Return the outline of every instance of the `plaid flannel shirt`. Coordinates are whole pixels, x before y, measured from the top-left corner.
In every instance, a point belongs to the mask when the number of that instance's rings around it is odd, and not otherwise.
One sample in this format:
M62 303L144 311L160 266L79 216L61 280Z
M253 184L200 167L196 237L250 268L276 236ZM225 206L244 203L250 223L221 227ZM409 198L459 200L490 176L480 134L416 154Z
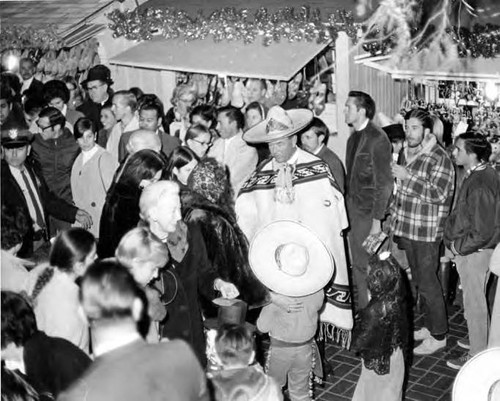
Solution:
M409 179L397 182L397 190L391 205L392 231L394 235L417 241L432 242L442 239L445 220L449 213L453 197L455 182L455 172L453 164L446 152L441 146L435 144L427 151L423 151L405 166L410 174Z

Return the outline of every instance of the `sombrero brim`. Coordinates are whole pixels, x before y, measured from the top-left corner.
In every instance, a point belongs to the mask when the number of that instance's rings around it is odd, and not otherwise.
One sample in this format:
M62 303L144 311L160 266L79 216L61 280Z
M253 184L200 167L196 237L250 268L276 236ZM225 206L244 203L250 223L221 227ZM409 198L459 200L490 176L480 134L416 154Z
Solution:
M259 231L255 236L250 247L249 256L250 265L257 278L267 287L271 290L282 295L295 297L310 295L322 289L330 280L334 272L334 262L333 257L325 245L316 234L307 227L299 223L286 220L281 220L270 223ZM309 254L309 261L305 273L299 276L291 276L282 271L276 263L275 252L279 245L292 242L305 246Z
M456 377L453 387L453 392L452 399L456 401L487 400L490 392L495 383L499 387L500 375L499 365L500 357L500 347L496 347L485 350L476 355L465 364L460 370ZM496 391L500 391L497 387Z
M267 132L266 129L268 121L267 119L262 121L251 128L243 134L243 139L249 143L267 143L294 135L304 128L312 121L313 115L312 111L305 109L298 109L294 110L288 110L287 113L292 122L293 128L283 131Z

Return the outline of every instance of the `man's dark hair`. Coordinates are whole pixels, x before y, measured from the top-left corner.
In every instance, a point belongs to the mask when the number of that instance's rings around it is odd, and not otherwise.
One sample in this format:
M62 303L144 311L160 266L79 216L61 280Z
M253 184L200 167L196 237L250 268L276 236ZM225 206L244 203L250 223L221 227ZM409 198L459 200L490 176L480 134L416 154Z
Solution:
M466 131L468 132L459 135L456 140L460 139L464 141L464 147L467 154L471 154L472 153L476 154L478 161L483 162L488 162L492 152L492 148L490 143L485 136L479 133L472 131Z
M44 104L42 100L35 97L28 97L25 102L24 107L24 111L27 115L32 116L36 114L39 114L42 109L44 108Z
M101 261L97 261L88 268L82 279L80 289L80 300L88 319L92 322L106 320L123 319L128 318L133 316L133 305L136 298L142 299L141 290L129 270L114 259L106 259Z
M51 126L60 125L62 130L65 127L66 119L62 112L56 108L52 107L46 107L40 112L39 117L40 118L48 117Z
M348 96L353 98L358 110L361 108L365 109L366 113L366 117L370 120L374 118L376 110L376 106L374 101L371 96L364 92L360 91L350 91Z
M70 98L70 92L66 85L63 81L59 80L52 80L45 83L43 87L43 96L46 103L49 104L52 100L56 98L60 98L66 105Z
M303 133L308 130L312 130L317 136L323 135L324 137L322 143L326 145L328 141L329 135L329 130L325 123L320 119L316 117L313 117L312 121L307 129L302 131L302 133Z
M6 250L12 249L15 246L23 243L24 236L25 236L29 229L29 220L24 211L20 206L16 206L3 204L1 211L1 249Z
M141 101L139 105L139 111L148 110L153 110L156 112L157 118L163 118L164 116L164 108L163 104L160 99L156 97L155 99L153 98L146 99L145 101ZM143 97L150 96L148 95L144 95Z
M408 119L413 118L418 119L421 123L424 129L429 129L432 133L434 125L434 122L431 115L427 111L420 109L415 109L408 113Z
M245 124L245 119L243 114L240 109L237 108L233 106L226 106L218 109L218 114L224 113L227 117L230 122L236 121L238 130L239 129L243 129Z
M9 291L1 291L1 329L2 333L1 340L1 348L4 349L12 342L17 346L22 346L38 331L34 311L26 299L22 295Z
M212 106L207 104L204 104L194 107L190 113L190 122L193 123L192 119L194 115L195 116L199 116L205 121L210 122L210 128L214 128L216 126L217 122L216 109Z

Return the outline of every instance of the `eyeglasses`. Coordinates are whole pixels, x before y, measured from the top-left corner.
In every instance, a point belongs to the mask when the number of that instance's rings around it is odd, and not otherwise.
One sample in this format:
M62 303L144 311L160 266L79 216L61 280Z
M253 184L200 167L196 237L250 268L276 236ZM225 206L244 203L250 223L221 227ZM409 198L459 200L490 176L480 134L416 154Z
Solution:
M48 129L53 127L57 124L53 124L46 127L43 127L41 126L37 123L38 128L43 132Z
M212 141L211 141L207 143L208 142L203 142L193 138L192 140L200 144L201 145L208 146L206 147L211 147L213 143Z
M99 89L101 87L105 85L103 84L99 85L93 86L87 86L87 90L90 92L91 91L95 91Z

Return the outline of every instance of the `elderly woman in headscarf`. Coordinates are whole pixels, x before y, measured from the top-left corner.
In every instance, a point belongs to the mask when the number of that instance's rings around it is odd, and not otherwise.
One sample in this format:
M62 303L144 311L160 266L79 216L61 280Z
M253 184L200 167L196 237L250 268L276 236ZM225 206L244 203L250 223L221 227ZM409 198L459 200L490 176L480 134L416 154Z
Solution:
M187 185L190 190L182 194L181 198L183 219L186 223L195 222L199 224L205 242L209 259L217 277L234 284L240 293L240 297L252 307L262 306L268 302L269 296L267 289L256 278L250 268L248 260L249 243L237 223L231 186L228 179L227 169L212 158L206 158L198 163L188 178Z

